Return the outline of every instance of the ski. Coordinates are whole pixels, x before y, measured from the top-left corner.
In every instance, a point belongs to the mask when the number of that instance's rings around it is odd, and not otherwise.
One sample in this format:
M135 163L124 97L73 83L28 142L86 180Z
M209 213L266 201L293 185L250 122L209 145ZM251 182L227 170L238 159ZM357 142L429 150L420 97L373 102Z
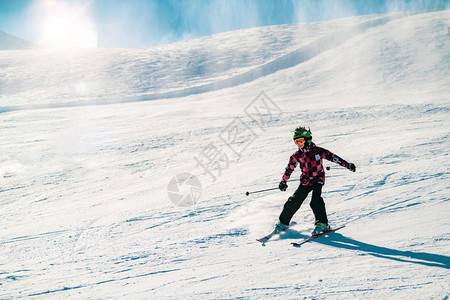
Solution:
M339 227L331 229L320 234L313 236L310 237L305 239L298 242L292 242L291 244L296 247L302 246L301 245L306 243L319 237L327 234L338 230L346 226L344 225Z
M270 234L262 238L258 239L255 239L259 242L264 246L266 242L270 240L273 236L280 233L275 228ZM296 224L296 222L291 222L283 231L287 230L291 226Z
M255 239L260 242L264 245L272 236L278 233L277 230L273 230L270 234L262 238L258 239Z

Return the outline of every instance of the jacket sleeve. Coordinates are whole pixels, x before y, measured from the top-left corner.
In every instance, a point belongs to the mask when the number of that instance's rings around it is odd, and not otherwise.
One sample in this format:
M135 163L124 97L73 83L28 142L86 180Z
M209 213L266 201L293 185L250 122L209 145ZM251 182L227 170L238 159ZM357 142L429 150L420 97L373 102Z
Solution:
M292 155L289 160L289 162L285 169L285 172L282 178L282 182L286 182L290 177L296 166L298 161L294 154Z
M326 159L337 164L346 168L349 168L350 164L346 161L330 151L322 148L321 157Z

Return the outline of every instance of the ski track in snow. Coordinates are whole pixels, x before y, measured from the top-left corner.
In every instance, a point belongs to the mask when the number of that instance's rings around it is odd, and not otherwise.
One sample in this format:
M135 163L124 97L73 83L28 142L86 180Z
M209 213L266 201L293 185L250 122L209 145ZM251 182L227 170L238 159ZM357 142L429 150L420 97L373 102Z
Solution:
M234 49L241 57L216 70L211 67L220 56L199 55L191 65L196 71L182 75L196 84L177 91L163 91L164 84L175 79L164 77L163 72L179 70L180 65L139 68L130 89L109 83L110 89L104 99L79 107L83 86L73 92L33 87L32 72L23 77L34 89L18 92L10 86L0 97L3 112L0 116L0 197L1 212L0 269L0 298L230 298L447 299L449 292L450 239L448 218L450 101L447 65L434 65L448 59L449 39L435 30L450 20L449 11L404 16L362 17L315 24L308 30L284 26L235 32L239 37L263 35L261 49L273 49L262 63L253 55L245 65L246 49ZM331 164L323 194L332 226L347 224L345 228L297 248L290 247L290 242L309 236L314 221L307 200L294 217L296 224L262 247L254 240L270 232L287 198L296 187L296 182L289 182L289 191L257 194L246 197L244 192L277 185L289 157L295 150L291 142L291 131L300 122L311 126L315 143L358 165L355 174ZM213 182L193 160L239 116L258 135L240 157L232 157L228 168ZM118 82L117 73L130 71L130 64L148 66L177 60L163 60L169 48L174 56L190 55L197 48L215 49L233 37L233 32L150 50L144 54L105 50L94 55L114 55L120 65L106 68ZM198 204L187 208L175 207L167 198L167 184L176 173L188 171L198 176L202 184L202 198ZM262 88L283 111L282 116L268 120L263 131L255 122L245 118L244 109ZM154 94L171 100L98 106L94 103L153 99L140 93L148 88L139 73L155 71L164 83L155 87ZM41 60L42 52L23 52L23 57L6 52L0 54L15 71L1 76L2 84L12 84L4 76L21 78L20 66ZM363 57L354 55L358 64L346 68L341 58L358 54L372 38L385 43ZM338 24L348 25L334 41L327 30ZM52 76L60 74L78 82L80 68L71 74L54 68ZM422 38L429 48L445 56L423 54ZM76 65L90 58L74 53ZM351 85L363 83L353 73L366 76L367 85ZM91 93L104 92L103 87L97 82ZM16 106L9 103L23 97ZM290 179L299 177L297 169ZM53 103L55 94L62 97ZM314 48L311 55L302 56Z

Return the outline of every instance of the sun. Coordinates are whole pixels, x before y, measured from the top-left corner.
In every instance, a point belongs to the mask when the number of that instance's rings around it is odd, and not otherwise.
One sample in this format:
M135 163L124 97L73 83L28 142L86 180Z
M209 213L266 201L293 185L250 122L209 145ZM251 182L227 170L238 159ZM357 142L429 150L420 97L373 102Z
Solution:
M97 48L98 36L95 26L90 22L88 18L82 14L83 11L79 9L75 10L64 6L50 5L42 23L42 36L40 44L45 47L56 48Z

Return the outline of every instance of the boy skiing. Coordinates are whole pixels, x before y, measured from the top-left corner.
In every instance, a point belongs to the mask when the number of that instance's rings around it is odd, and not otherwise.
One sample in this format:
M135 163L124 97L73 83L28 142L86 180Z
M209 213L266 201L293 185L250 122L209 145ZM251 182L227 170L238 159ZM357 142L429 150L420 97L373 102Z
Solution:
M312 233L313 237L331 229L328 223L324 200L321 196L322 188L325 182L325 174L322 159L326 159L347 168L351 171L356 172L356 167L353 163L349 163L328 150L316 146L312 141L311 131L303 127L297 127L294 133L293 139L298 149L290 158L279 186L280 191L286 191L288 185L286 183L298 163L302 173L300 179L300 185L291 197L290 196L284 206L279 218L279 222L275 225L275 231L278 232L285 230L294 214L296 213L310 192L312 191L312 197L310 205L315 217L315 228Z

